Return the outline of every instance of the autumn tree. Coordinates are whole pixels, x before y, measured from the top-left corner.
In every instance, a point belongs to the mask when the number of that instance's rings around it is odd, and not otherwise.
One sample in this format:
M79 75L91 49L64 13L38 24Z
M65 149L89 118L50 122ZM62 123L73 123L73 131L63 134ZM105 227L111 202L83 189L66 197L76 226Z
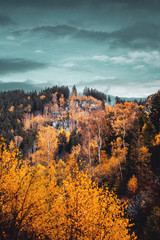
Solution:
M129 192L133 193L133 195L136 191L138 187L138 181L136 177L135 176L134 174L132 177L128 182L128 188Z
M39 228L39 224L42 224L43 220L42 216L46 209L46 205L47 197L46 190L47 178L44 179L44 175L39 167L37 168L28 168L28 166L23 164L17 157L17 149L12 149L12 151L7 151L5 144L1 144L0 149L0 155L1 159L0 164L0 239L10 240L9 239L15 240L22 239L32 239L40 234Z
M54 154L57 147L57 135L56 131L53 127L49 126L46 127L42 126L41 125L38 133L37 146L37 151L32 156L33 161L41 163L45 165L50 166L51 163L54 159Z
M57 231L55 232L56 228L53 226L53 234L52 231L50 237L57 239L98 239L136 239L134 235L130 235L127 229L130 225L129 220L124 218L124 212L117 199L115 195L111 193L106 189L104 192L102 188L99 189L96 184L93 184L90 177L82 172L75 172L74 179L69 175L63 182L63 194L58 198L60 202L53 203L50 213L50 217L53 224L57 226ZM60 218L56 218L55 204L60 206L56 206L56 209ZM63 205L63 207L59 205Z
M138 110L138 106L136 103L130 102L125 102L124 104L120 103L115 105L114 110L114 114L112 118L113 120L113 128L117 136L121 136L123 141L123 145L124 151L125 153L126 143L126 137L128 133L128 131L132 129L134 126L134 124L138 116L139 111ZM124 155L124 159L126 162L126 155Z

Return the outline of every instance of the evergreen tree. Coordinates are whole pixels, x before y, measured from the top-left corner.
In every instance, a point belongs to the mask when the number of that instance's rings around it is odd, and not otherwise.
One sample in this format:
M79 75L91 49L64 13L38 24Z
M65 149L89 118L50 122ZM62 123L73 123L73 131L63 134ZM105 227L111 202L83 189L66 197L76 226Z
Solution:
M75 94L73 95L77 96L77 90L75 84L72 89L72 95Z
M108 104L111 105L111 99L109 95L108 96Z

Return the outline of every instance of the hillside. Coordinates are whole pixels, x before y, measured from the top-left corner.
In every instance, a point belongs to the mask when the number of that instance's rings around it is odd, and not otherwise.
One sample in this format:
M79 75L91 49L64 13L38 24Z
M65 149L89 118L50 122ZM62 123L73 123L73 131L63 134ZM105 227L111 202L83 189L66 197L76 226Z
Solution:
M96 207L100 190L105 200L109 201L106 194L111 194L109 198L121 204L125 204L124 213L118 213L119 205L114 206L118 214L113 221L124 214L133 223L133 227L126 224L137 235L138 239L160 239L159 225L160 221L159 215L160 211L160 133L160 92L150 96L145 102L130 102L119 99L119 103L112 106L105 101L106 95L93 89L86 89L85 95L78 95L75 86L70 94L69 88L64 86L60 87L55 86L44 90L38 93L36 91L28 93L20 90L5 92L0 92L0 121L1 143L1 168L5 172L1 177L1 193L9 194L10 191L3 182L5 178L14 185L14 176L17 188L25 192L28 199L33 198L35 189L40 188L41 192L37 192L37 197L42 193L47 194L52 184L54 191L60 194L53 197L55 202L51 208L51 212L60 219L58 225L51 226L49 209L43 209L36 205L38 216L37 221L42 225L39 229L34 221L35 208L31 208L32 213L30 217L34 222L28 223L29 216L24 217L23 228L18 221L23 221L18 214L15 218L17 222L13 221L12 206L17 211L14 198L14 191L12 196L1 194L1 215L0 226L5 235L1 234L1 239L10 239L9 230L13 224L15 233L30 239L38 239L38 234L43 239L52 239L55 233L58 237L54 239L71 239L59 235L65 225L67 237L70 231L69 224L73 227L73 239L89 239L89 233L94 226L85 220L88 216L80 217L82 213L91 210L86 210L85 199L89 199L89 192L96 191L93 197ZM68 209L76 208L76 196L72 199L73 193L84 194L82 198L77 215L70 217L70 215L62 215L56 207L66 209L63 204L68 199L63 193L67 190L70 201ZM29 173L35 170L35 184L40 179L39 185L33 185L29 191L24 188L16 177L22 178L28 176L26 181L31 181ZM104 239L131 239L135 239L131 233L127 232L126 238L124 234L125 230L121 228L122 238L113 237L107 238L108 233L103 231ZM115 235L121 224L117 223L112 231ZM8 200L12 207L2 208ZM17 195L19 203L23 202L21 195ZM42 223L39 217L42 213L45 216ZM45 194L46 202L52 200ZM96 238L93 232L93 239L100 239L100 235ZM87 178L89 185L84 185ZM17 233L15 227L20 227ZM94 213L98 211L95 206ZM105 213L102 220L105 221ZM114 191L115 197L111 196ZM14 170L12 166L17 166ZM56 196L61 196L59 200ZM108 227L103 225L103 229ZM3 217L7 214L8 218ZM77 238L74 236L82 236Z

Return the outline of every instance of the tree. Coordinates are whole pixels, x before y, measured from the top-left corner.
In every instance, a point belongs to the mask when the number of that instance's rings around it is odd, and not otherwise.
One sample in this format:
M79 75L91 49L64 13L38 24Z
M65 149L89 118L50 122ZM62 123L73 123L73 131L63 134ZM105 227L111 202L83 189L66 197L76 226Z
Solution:
M156 133L159 133L160 129L160 91L159 91L151 97L150 110L150 115L151 121L154 126L156 130Z
M36 239L57 239L67 240L71 239L88 240L93 239L97 240L101 239L112 240L122 239L129 240L136 240L134 233L130 233L131 224L129 223L129 219L125 218L123 206L121 206L116 196L107 189L99 188L97 184L93 183L89 174L79 170L75 159L72 154L65 165L62 161L57 166L57 170L66 174L64 178L59 178L59 172L57 176L59 179L59 186L56 182L56 172L52 165L48 168L39 164L35 167L30 167L20 162L16 156L17 150L13 148L11 152L7 150L3 141L0 146L0 158L1 156L0 168L0 238L5 240Z
M150 216L148 216L147 221L146 232L147 230L147 239L151 240L154 239L155 239L159 240L160 238L160 209L157 205L156 207L154 207L152 211Z
M117 136L121 136L123 141L123 142L124 154L125 152L126 144L126 137L129 131L131 131L134 126L134 124L138 117L139 109L138 105L136 103L132 103L126 102L123 105L122 103L114 105L114 114L112 118L113 120L113 128ZM125 153L124 155L124 161L126 161L126 155Z
M113 193L109 193L108 189L103 190L102 188L98 188L96 184L92 183L90 176L75 168L74 171L74 178L69 174L67 178L63 182L61 190L52 203L49 215L50 222L52 222L52 228L49 235L51 239L84 239L107 239L113 240L122 239L136 239L135 234L130 234L127 228L130 227L129 220L124 217L124 211L115 195Z
M117 95L115 98L115 103L118 104L122 102L122 101Z
M102 100L106 101L106 95L105 94L101 92L96 90L97 89L91 89L93 88L90 89L86 87L85 88L83 92L83 95L87 96L91 96L101 101L104 101Z
M65 153L67 150L67 146L69 139L70 134L68 134L69 135L67 140L67 137L67 132L63 129L62 128L59 132L59 135L57 136L58 152L59 158L63 159L62 158L64 157Z
M108 94L108 104L111 105L111 98Z
M0 239L8 240L10 239L14 240L27 239L36 239L40 233L39 228L39 224L43 225L43 219L42 217L46 209L47 196L46 189L47 182L48 180L41 168L29 168L20 161L18 157L18 149L12 149L12 151L8 151L4 143L0 147L0 155L1 159L0 164Z
M77 90L75 84L72 89L72 95L78 96L77 95Z
M130 192L134 194L138 188L138 181L136 177L135 176L134 174L132 177L128 182L128 188L129 192Z
M123 173L122 164L126 161L125 157L127 153L127 150L129 149L123 147L123 141L119 136L112 144L112 157L111 155L110 163L113 163L113 168L115 168L116 170L117 166L119 166L120 178L122 182L123 179ZM118 164L118 165L116 164L117 162ZM111 165L112 167L112 164Z
M37 151L32 155L33 161L37 162L35 163L40 163L44 165L49 167L51 163L54 159L54 155L55 151L57 148L57 135L56 131L53 127L49 126L45 127L41 125L38 134L37 147Z

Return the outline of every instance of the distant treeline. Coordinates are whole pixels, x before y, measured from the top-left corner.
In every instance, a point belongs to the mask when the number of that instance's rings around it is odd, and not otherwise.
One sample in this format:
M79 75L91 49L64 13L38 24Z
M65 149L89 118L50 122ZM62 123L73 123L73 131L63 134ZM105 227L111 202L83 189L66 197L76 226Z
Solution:
M97 89L94 89L90 88L92 89L85 87L84 91L83 92L84 95L87 96L91 96L101 101L106 101L107 97L105 96L107 95L102 92L95 90Z

